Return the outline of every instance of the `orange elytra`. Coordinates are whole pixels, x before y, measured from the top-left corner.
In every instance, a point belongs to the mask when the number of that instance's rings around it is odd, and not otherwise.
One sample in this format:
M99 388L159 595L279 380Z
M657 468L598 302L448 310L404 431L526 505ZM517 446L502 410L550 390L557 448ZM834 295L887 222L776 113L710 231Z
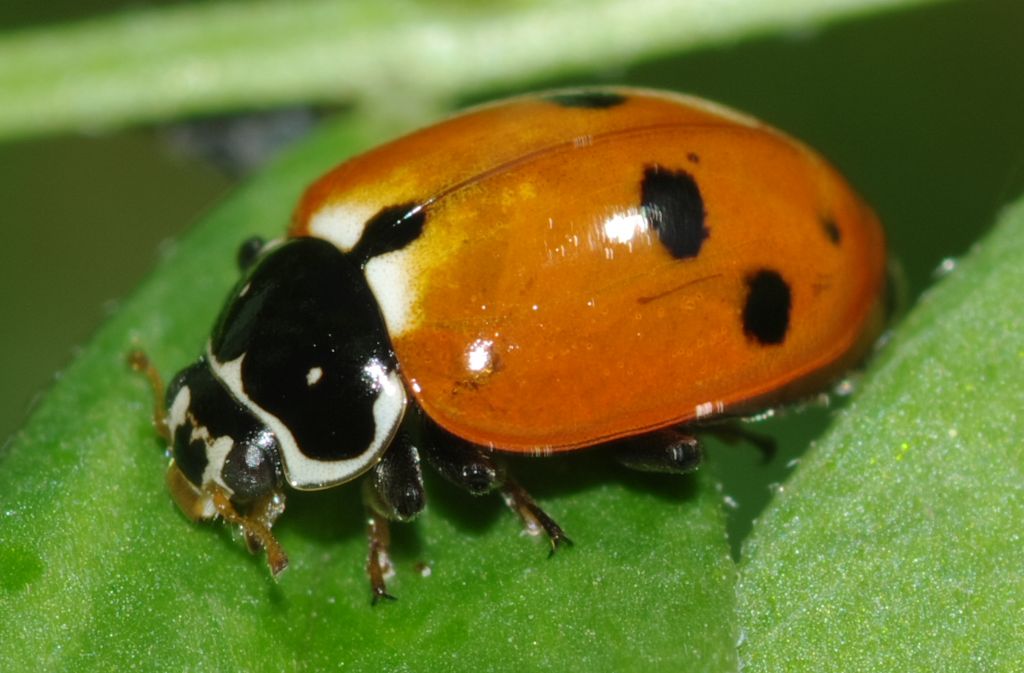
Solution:
M695 98L628 88L523 97L478 109L349 160L310 186L295 215L291 235L323 237L346 250L369 217L390 207L417 208L425 220L421 234L406 246L367 262L366 273L380 306L407 385L426 414L447 430L474 443L503 450L543 453L587 446L622 437L725 415L744 415L807 393L860 357L879 332L885 267L884 237L876 218L832 167L806 146L748 117Z

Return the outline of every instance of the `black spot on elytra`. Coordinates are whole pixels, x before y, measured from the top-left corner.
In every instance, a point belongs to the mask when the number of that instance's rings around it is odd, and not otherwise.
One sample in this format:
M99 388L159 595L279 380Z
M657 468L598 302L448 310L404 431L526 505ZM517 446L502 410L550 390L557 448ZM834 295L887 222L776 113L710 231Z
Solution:
M368 220L361 238L350 253L360 265L364 265L370 258L404 248L418 238L422 233L426 218L426 210L417 203L406 203L383 208Z
M544 99L557 105L569 108L598 109L606 109L618 106L626 101L626 96L610 91L598 91L579 91L548 95Z
M821 225L830 242L837 246L841 243L841 232L834 218L826 215L820 218Z
M751 339L763 345L776 345L784 342L788 329L791 306L791 291L789 286L778 272L768 269L762 269L748 276L746 280L747 294L742 316L744 333Z
M700 163L700 157L697 153L693 152L687 153L687 158L691 163L698 164Z
M705 225L705 212L703 200L697 183L690 174L682 170L675 171L656 166L645 169L641 187L641 204L645 217L658 234L661 241L673 257L680 259L696 257L699 253L704 240L708 238L709 232Z

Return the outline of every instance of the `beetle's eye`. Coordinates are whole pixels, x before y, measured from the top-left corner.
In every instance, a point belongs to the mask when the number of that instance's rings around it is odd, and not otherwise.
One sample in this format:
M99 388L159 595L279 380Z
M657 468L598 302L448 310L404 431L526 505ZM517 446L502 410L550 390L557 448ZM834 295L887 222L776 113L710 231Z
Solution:
M232 491L234 498L240 501L249 501L272 492L281 485L281 468L279 462L279 448L275 435L268 429L264 428L257 432L250 434L240 441L236 441L225 457L221 475L224 482Z
M244 271L250 268L258 257L265 244L264 238L254 236L244 241L241 245L237 253L237 260L240 270Z

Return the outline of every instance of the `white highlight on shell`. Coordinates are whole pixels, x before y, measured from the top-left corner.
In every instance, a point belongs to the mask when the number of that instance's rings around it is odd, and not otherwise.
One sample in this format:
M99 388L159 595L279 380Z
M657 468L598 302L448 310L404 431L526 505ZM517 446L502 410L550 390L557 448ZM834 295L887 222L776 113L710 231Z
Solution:
M379 211L379 207L372 205L347 202L342 204L332 204L326 205L311 215L309 222L309 228L312 234L329 241L344 252L349 252L359 241L364 231L367 221Z
M246 466L252 469L255 469L259 467L263 461L263 454L259 447L254 444L250 444L247 449L244 458Z
M410 326L413 303L416 299L413 282L415 275L412 271L412 257L407 247L399 250L373 257L366 263L364 271L367 281L380 309L389 333L393 337L401 336Z
M400 388L400 383L396 384L396 380L392 376L383 363L375 359L367 364L363 371L373 383L376 391L384 393L391 396L397 394L396 385Z
M723 413L725 409L725 404L721 401L711 401L696 405L695 409L695 414L697 419L705 418L706 417Z
M486 371L492 368L493 360L493 341L484 339L476 339L470 346L467 352L467 367L469 371L477 373Z
M614 214L606 219L603 226L603 232L608 241L621 244L631 244L636 237L648 231L649 225L647 218L638 210L629 210L624 212Z
M378 383L380 392L372 407L376 426L373 441L362 453L352 459L329 461L323 461L310 458L300 451L294 436L282 421L259 406L246 395L241 380L241 366L245 355L228 362L218 362L207 345L207 357L212 371L228 388L236 398L274 433L278 441L286 480L291 487L300 490L319 490L332 487L358 477L376 464L389 445L402 419L406 406L406 393L397 372L383 372L380 376L376 369L368 367Z
M307 385L311 387L313 386L321 380L323 375L323 371L322 368L317 366L318 367L312 367L307 373L306 377Z

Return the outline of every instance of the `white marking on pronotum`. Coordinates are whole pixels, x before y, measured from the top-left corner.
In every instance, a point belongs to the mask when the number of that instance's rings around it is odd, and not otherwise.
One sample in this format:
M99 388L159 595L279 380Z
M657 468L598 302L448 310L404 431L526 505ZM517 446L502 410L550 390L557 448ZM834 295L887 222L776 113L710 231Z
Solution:
M203 484L214 482L227 490L230 495L232 491L223 480L222 471L227 457L234 445L234 438L227 436L211 437L207 428L203 427L193 428L192 441L200 440L206 444L206 456L208 461L203 473L202 480Z
M379 206L348 202L341 204L332 204L324 206L310 216L309 227L311 233L332 243L344 252L350 252L360 240L365 229L366 223L380 210Z
M307 373L306 377L307 385L311 387L320 381L323 375L323 371L321 367L312 367Z
M177 428L185 424L187 420L187 413L191 404L191 392L189 386L181 386L172 402L168 412L167 423L172 435Z
M196 418L190 415L191 397L191 389L187 386L182 386L175 396L168 413L168 425L173 436L181 426L188 426L191 430L189 437L189 441L201 441L205 446L205 453L207 462L201 477L201 485L214 482L227 489L230 494L231 490L223 481L221 471L228 453L233 445L233 438L228 436L212 437L207 427L196 425Z
M416 297L413 280L415 275L412 271L412 254L405 248L371 258L366 264L364 270L367 281L380 309L389 333L393 337L401 336L410 326L412 307Z
M388 371L378 362L379 369L370 365L365 372L375 380L378 395L372 410L376 426L373 441L358 455L351 459L324 461L311 458L301 452L292 433L280 419L265 410L248 397L243 388L241 378L241 367L245 354L229 362L218 362L207 345L207 358L214 373L240 402L263 422L277 437L286 479L290 486L298 490L318 490L331 487L355 478L376 464L389 445L401 421L406 405L406 392L396 371Z
M186 424L192 426L188 413L191 403L191 392L188 386L183 386L177 393L168 412L167 423L173 437L178 428ZM217 511L209 494L202 491L186 478L186 482L197 495L201 504L199 517L203 519L212 519L217 515ZM220 478L218 480L220 464L224 461L222 456L219 463L209 462L201 478L203 484L211 478L221 484ZM204 443L209 444L206 439L209 435L206 428L193 428L189 438L203 438ZM211 450L208 445L206 452L208 459L211 454ZM215 465L216 471L211 473L211 464ZM222 448L218 447L218 454ZM226 450L222 454L226 457ZM170 453L171 446L167 449Z

